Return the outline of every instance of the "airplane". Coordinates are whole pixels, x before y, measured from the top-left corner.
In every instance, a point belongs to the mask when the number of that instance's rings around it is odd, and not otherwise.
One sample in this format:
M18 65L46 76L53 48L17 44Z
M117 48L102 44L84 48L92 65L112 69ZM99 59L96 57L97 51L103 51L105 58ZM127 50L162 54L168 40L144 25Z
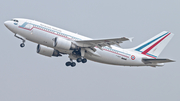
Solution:
M49 25L38 21L28 19L20 18L14 18L12 19L4 22L4 25L12 32L13 32L15 37L22 40L20 47L24 47L25 45L25 41L28 40L38 44L37 47L37 53L45 56L52 57L52 56L59 57L63 55L70 55L68 56L70 60L64 64L67 66L75 67L76 65L77 64L73 61L77 61L77 63L86 63L87 59L96 62L113 65L124 66L149 66L153 67L160 66L164 66L164 63L170 62L174 62L176 61L170 59L164 58L158 58L158 57L162 51L169 42L174 35L174 34L167 31L164 31L160 33L146 41L136 47L127 49L122 49L120 45L122 43L125 41L129 41L132 42L133 38L123 37L116 38L98 39L92 39L66 30Z

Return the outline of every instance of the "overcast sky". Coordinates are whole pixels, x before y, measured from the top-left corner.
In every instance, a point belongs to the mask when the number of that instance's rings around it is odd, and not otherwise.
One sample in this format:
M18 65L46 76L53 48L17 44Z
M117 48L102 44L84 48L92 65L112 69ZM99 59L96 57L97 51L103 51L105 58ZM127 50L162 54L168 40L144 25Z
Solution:
M179 60L180 19L180 0L100 0L51 0L3 0L0 4L0 26L1 32L0 40L1 46L0 61L0 101L180 101L180 71ZM36 20L86 36L93 38L105 38L120 37L124 36L129 37L134 37L134 41L121 44L122 48L130 48L136 46L154 36L162 31L169 31L176 34L159 57L162 58L169 58L177 61L174 63L169 63L162 67L155 68L149 67L128 67L107 65L89 61L85 64L79 64L74 68L66 67L65 64L69 59L65 56L57 58L51 58L40 55L36 53L37 44L30 42L26 42L25 48L20 48L21 41L13 36L13 33L8 30L4 25L4 21L11 19L12 18L26 18Z

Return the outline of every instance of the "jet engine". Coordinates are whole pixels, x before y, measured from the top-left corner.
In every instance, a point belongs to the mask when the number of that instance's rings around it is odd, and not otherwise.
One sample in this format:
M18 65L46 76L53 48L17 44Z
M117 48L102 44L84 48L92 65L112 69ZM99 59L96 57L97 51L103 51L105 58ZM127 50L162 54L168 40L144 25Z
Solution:
M70 41L67 40L62 38L56 37L53 42L53 46L59 49L72 50L78 49L78 47Z
M59 57L57 56L62 56L59 51L49 47L42 45L38 44L37 49L37 53L43 55L50 57L53 56Z

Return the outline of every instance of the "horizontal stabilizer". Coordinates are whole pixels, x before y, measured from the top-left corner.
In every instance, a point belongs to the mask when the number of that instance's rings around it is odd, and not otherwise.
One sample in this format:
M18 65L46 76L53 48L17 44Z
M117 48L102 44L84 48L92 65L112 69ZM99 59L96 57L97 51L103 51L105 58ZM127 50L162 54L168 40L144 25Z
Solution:
M142 59L142 60L145 64L152 63L163 63L172 62L176 62L174 60L166 59Z

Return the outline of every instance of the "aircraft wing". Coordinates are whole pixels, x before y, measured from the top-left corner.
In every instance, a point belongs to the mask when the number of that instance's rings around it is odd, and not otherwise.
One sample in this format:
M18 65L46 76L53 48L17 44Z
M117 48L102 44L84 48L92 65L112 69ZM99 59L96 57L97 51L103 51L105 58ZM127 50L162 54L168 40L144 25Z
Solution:
M176 62L174 60L166 59L142 59L143 62L147 64L148 63L163 63L172 62Z
M132 39L134 38L121 37L123 38L118 38L106 39L92 40L84 40L76 41L76 43L77 43L82 47L91 47L92 48L97 47L102 50L102 47L107 46L111 48L111 45L116 45L120 47L120 45L119 44L124 42L122 41L128 41L128 40L132 42Z

